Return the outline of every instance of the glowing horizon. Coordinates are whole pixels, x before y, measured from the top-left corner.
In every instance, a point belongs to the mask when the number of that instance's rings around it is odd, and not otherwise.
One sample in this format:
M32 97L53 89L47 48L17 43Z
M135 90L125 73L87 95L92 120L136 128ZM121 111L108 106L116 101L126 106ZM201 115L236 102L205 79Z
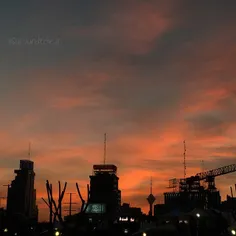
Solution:
M29 141L32 143L32 159L35 163L37 199L40 211L40 220L48 218L47 206L41 201L41 197L46 197L45 181L47 179L55 185L59 180L68 182L68 191L76 192L75 182L79 183L85 196L88 177L92 170L92 164L103 163L104 151L104 132L107 132L107 163L114 163L118 168L119 184L122 191L122 201L142 208L145 213L148 206L146 198L149 191L149 178L153 177L153 192L158 199L167 189L169 178L183 178L183 140L186 140L186 175L190 176L202 171L202 159L206 169L213 169L236 162L236 108L236 74L235 67L236 57L235 22L236 2L226 4L219 0L206 3L168 0L130 1L86 0L65 2L60 0L55 4L47 0L33 1L29 4L22 4L14 0L2 3L0 10L2 31L0 37L0 92L1 96L0 103L0 192L5 196L6 188L2 186L14 178L13 169L19 167L19 160L27 157ZM230 193L230 186L235 184L236 172L216 178L216 185L220 191L223 199Z

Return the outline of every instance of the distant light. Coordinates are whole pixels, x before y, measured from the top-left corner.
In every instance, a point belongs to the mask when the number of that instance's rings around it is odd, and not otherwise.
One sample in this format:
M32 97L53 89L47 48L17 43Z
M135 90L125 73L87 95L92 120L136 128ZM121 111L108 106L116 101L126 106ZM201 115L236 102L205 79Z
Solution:
M195 215L199 218L200 218L200 214L198 213Z
M6 228L5 227L4 232L8 232L8 229Z
M128 229L124 229L124 233L127 234L128 233Z
M143 236L147 236L147 234L145 232L141 235Z
M236 231L235 230L231 230L231 234L234 235L236 235Z
M60 234L59 230L58 232L57 230L55 233L55 236L59 236Z
M185 222L183 223L188 224L188 221L186 220L183 221Z

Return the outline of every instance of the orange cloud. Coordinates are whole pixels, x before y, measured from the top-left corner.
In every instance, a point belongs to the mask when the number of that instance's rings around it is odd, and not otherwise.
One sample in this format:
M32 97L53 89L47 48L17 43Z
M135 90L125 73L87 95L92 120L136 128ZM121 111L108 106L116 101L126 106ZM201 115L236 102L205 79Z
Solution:
M58 63L58 68L42 68L38 70L27 69L18 73L30 81L20 90L9 82L11 90L1 102L5 120L0 124L1 183L6 184L14 177L13 169L19 167L19 160L27 158L28 141L32 142L32 158L35 162L37 195L40 209L40 220L48 219L48 210L40 197L46 197L45 180L53 181L55 194L58 180L68 181L68 191L76 192L75 181L81 185L83 195L86 197L86 188L92 169L92 165L103 161L103 133L108 132L107 151L107 161L117 165L123 202L128 201L134 206L141 206L145 212L149 209L146 199L149 192L149 179L153 177L153 194L161 199L162 192L167 191L168 180L172 178L181 178L183 174L183 140L186 140L187 148L186 159L188 176L202 171L201 161L204 160L205 169L211 169L235 162L235 144L236 138L234 130L236 124L235 103L235 45L232 28L220 28L217 32L210 30L206 37L197 37L199 33L191 37L191 33L182 28L176 32L171 30L183 23L174 10L175 4L171 7L170 2L159 5L153 1L143 2L131 1L122 9L117 6L117 12L108 11L104 13L108 20L95 26L67 28L62 35L66 33L75 40L79 37L92 37L96 47L84 57L80 54L72 55L65 64ZM223 198L229 191L228 186L232 184L235 173L217 178L217 185L222 191ZM160 48L154 46L170 31L173 35L173 41L164 40L167 46ZM186 42L186 33L191 38L193 42ZM191 25L191 21L185 19L185 25ZM64 41L63 47L71 49ZM19 79L17 74L10 79ZM79 50L85 46L78 45ZM64 202L68 202L67 194ZM75 196L75 201L80 201ZM156 52L151 50L155 47Z

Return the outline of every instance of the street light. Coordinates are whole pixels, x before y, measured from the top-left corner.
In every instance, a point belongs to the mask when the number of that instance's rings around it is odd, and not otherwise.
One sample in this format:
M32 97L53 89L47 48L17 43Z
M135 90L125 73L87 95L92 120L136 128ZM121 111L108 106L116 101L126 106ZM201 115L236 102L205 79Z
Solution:
M198 213L196 213L197 221L197 236L199 235L199 222L200 214Z
M145 232L141 235L143 236L147 236L147 234Z
M234 235L236 235L236 231L235 230L231 230L231 234Z

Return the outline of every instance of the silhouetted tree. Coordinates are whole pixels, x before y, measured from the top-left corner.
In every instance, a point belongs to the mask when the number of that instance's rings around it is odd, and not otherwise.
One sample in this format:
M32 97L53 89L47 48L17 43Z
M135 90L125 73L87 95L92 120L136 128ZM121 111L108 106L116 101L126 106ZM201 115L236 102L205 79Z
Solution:
M82 196L79 188L78 183L76 183L76 187L77 191L82 203L80 210L80 213L85 213L86 210L90 202L90 188L88 183L87 185L87 199L86 203Z
M49 182L47 179L46 183L46 187L48 198L48 203L43 197L42 199L49 208L50 214L49 220L51 225L58 219L58 220L62 226L63 225L62 212L61 208L62 206L62 201L66 190L67 184L67 182L66 181L63 189L61 192L61 184L59 180L58 183L59 187L58 202L58 206L56 203L53 197L53 193L52 184L49 184Z

